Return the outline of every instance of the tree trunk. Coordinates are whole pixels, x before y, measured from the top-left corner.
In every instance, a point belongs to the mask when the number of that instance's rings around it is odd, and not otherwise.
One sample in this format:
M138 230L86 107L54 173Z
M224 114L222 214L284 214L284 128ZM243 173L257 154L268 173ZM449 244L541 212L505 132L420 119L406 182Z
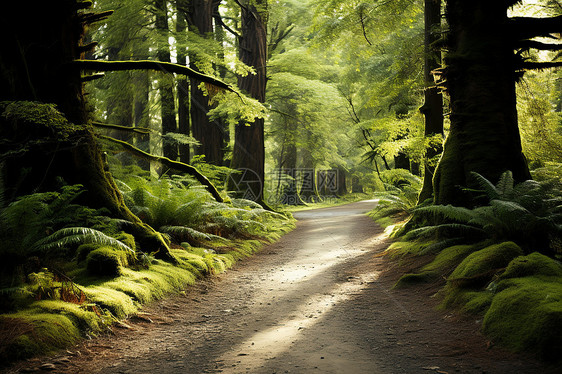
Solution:
M235 140L231 167L242 172L238 174L233 174L229 180L229 190L238 196L243 196L263 204L265 150L264 145L264 118L256 118L253 123L238 123L235 129ZM241 61L255 70L256 74L250 74L245 77L239 77L238 82L239 88L261 103L265 103L267 50L267 0L257 0L252 2L248 1L242 7L242 37L240 38L239 51Z
M178 133L176 118L174 93L173 84L173 76L169 74L162 74L159 78L159 89L161 105L161 114L162 132L164 135L168 133ZM155 0L156 15L155 26L160 35L159 36L157 55L158 60L164 62L171 62L170 49L168 40L169 30L168 23L167 0ZM164 141L163 147L163 156L172 160L176 160L178 156L178 146L174 143Z
M348 193L347 184L347 172L343 167L339 167L335 170L337 170L337 190L336 194L340 197L345 195Z
M279 173L283 170L286 175L290 178L287 185L285 186L280 195L280 203L287 205L302 205L304 204L298 193L297 186L297 148L293 139L286 139L284 146L285 151L282 155L283 162L279 166ZM287 137L292 138L289 134Z
M315 166L313 158L311 152L305 148L301 148L302 160L302 167L299 171L300 177L300 189L299 194L302 200L307 203L313 203L321 201L318 191L318 186L316 176Z
M219 128L221 138L216 140L215 149L219 150L219 153L216 157L217 161L220 157L221 162L217 165L226 166L225 160L230 141L230 131L228 123L223 117L214 119L213 124ZM215 40L220 44L222 48L219 48L218 55L219 61L225 61L224 48L223 44L226 38L226 33L222 25L214 16L219 14L219 7L222 1L223 0L213 0L213 16L215 20L214 25L214 30ZM225 65L219 65L217 68L219 76L223 81L226 76L227 70Z
M12 197L34 192L54 190L59 186L58 177L63 178L67 184L83 184L87 192L82 195L81 203L96 208L107 208L114 217L126 219L133 224L127 230L135 235L144 251L158 251L159 257L172 259L167 245L159 234L144 224L128 210L105 164L87 117L80 69L71 68L71 62L84 56L79 47L82 43L83 28L88 19L76 11L88 4L74 0L61 0L56 2L36 2L31 6L24 2L13 2L11 11L0 14L0 31L3 36L3 48L0 58L2 69L0 76L0 101L11 101L14 112L6 111L0 125L0 137L3 141L0 150L4 163L3 172L8 194ZM65 116L68 122L55 111L36 102L54 103ZM26 14L24 21L16 15ZM2 110L7 109L11 104L4 104Z
M470 197L462 188L475 186L470 176L470 172L478 172L486 178L495 183L504 171L511 170L516 181L520 182L531 177L521 147L521 143L517 120L513 45L510 41L508 30L507 6L505 2L492 2L485 0L449 0L447 4L447 17L449 26L448 53L445 60L447 68L445 75L451 103L451 129L444 146L444 151L434 178L434 196L437 204L471 205Z
M224 157L222 125L219 120L211 122L208 117L209 108L208 98L199 87L201 82L191 78L191 112L193 136L197 140L202 144L194 148L197 155L204 155L206 162L216 165L222 165ZM200 34L202 37L207 38L213 33L213 0L192 0L190 7L190 28L192 32ZM190 57L191 68L198 71L198 57L194 52Z
M187 77L179 76L177 79L178 116L178 130L180 134L191 135L191 130L189 114L190 110L189 95L189 85ZM178 40L177 51L177 63L181 65L187 66L187 49L185 44L186 40L187 20L188 14L186 13L187 5L187 0L176 0L176 9L177 13L176 26L176 32ZM178 148L180 161L187 164L190 164L190 146L186 144L181 144Z
M441 66L441 56L440 49L435 46L440 38L441 26L441 0L425 0L425 27L424 34L425 38L424 59L424 78L426 86L424 93L425 104L420 108L420 112L424 115L425 121L425 136L429 137L439 134L443 135L443 99L440 90L435 86L432 72ZM422 189L418 198L418 202L420 203L432 197L433 191L433 178L435 167L430 161L442 152L442 146L436 147L431 145L426 151L424 167L424 176Z

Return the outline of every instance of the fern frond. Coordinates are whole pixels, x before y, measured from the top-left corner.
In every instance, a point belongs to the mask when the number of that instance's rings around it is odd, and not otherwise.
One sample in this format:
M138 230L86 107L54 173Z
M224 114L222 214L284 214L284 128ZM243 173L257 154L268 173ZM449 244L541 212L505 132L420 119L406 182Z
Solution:
M512 172L508 170L501 175L499 181L496 186L497 191L500 196L505 197L509 196L512 192L514 188L514 180Z
M128 251L134 254L134 250L120 241L107 235L100 231L94 229L83 227L73 227L59 230L50 235L45 238L38 241L32 246L32 251L48 251L72 245L88 243L94 243L102 245L111 246L121 250Z
M478 173L474 172L470 172L470 174L471 174L478 184L483 190L483 191L490 200L494 199L498 199L500 198L500 194L498 190L494 184L484 177Z
M183 226L164 226L159 228L158 230L174 236L181 240L188 241L192 240L196 241L211 240L222 240L220 241L226 240L219 236L202 232L189 227Z
M474 218L474 213L472 210L462 207L458 207L451 205L434 205L430 206L417 208L413 210L414 214L431 214L435 216L440 216L444 218L454 220L454 221L467 223Z

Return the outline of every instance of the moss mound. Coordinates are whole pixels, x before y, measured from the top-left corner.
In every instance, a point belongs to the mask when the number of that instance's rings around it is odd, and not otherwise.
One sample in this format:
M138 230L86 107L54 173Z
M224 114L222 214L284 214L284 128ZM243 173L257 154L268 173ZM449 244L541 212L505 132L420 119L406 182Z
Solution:
M523 278L504 280L498 286L500 292L496 294L485 316L483 323L483 331L495 341L516 351L529 351L538 353L543 359L561 361L560 352L562 352L562 285L559 278L553 277L549 280L540 279L536 277L527 277Z
M95 276L117 276L121 274L121 268L128 265L128 255L124 251L109 247L103 246L105 247L100 247L92 251L87 255L86 262L86 268L89 274Z
M398 288L414 284L428 282L439 278L448 274L467 256L474 251L476 247L472 245L458 245L446 248L439 253L432 262L424 266L418 273L406 274L399 279L394 287Z
M503 279L524 277L531 276L553 276L562 277L562 265L557 261L537 252L535 252L525 256L518 257L510 262L506 270L501 277Z
M469 255L458 265L449 278L448 282L456 286L465 287L481 287L490 281L493 275L497 273L498 269L504 268L515 258L523 255L522 249L513 242L505 242L484 248Z

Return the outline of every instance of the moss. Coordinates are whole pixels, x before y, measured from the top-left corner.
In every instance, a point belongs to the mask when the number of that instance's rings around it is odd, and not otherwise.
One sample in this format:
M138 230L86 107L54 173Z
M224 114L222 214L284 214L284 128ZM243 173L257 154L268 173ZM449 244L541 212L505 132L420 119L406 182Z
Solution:
M90 275L101 276L118 276L121 272L121 268L128 265L128 254L124 251L118 250L111 247L99 247L88 254L86 261L86 269Z
M136 312L138 308L135 304L131 297L124 293L111 288L105 285L88 287L83 291L87 294L88 299L100 306L101 308L106 309L113 315L118 318L123 319Z
M67 316L81 331L90 332L99 332L103 327L104 321L93 311L79 305L58 300L44 300L33 303L29 308L41 310L41 312Z
M8 315L3 315L1 319L17 320L19 324L29 326L27 330L22 332L3 345L0 355L0 360L4 361L27 358L39 354L43 354L51 352L55 350L67 347L77 342L81 335L78 328L68 316L64 315L37 312L36 310L26 311Z
M402 257L409 254L414 255L419 255L423 253L424 249L431 245L435 243L434 241L427 241L415 240L417 241L396 242L392 244L387 248L385 252L389 257L393 259Z
M91 252L100 247L100 245L95 243L86 243L79 246L76 251L76 259L77 263L81 263L82 262L86 259L90 252Z
M18 121L37 128L44 128L49 130L60 139L65 140L75 134L84 127L77 126L69 122L62 113L57 110L55 105L36 102L24 101L15 101L13 102L0 102L0 110L4 118L11 121Z
M486 290L477 291L455 287L449 284L444 287L439 293L443 298L439 308L456 308L460 310L471 314L482 315L486 312L493 298L493 292Z
M562 284L559 277L552 277L549 281L531 276L523 278L504 280L497 286L501 291L495 296L488 311L485 316L483 323L483 331L495 341L516 351L527 351L536 352L543 358L549 360L561 360L560 354L562 350Z
M435 279L435 274L428 272L424 272L420 273L416 273L406 274L401 277L394 286L394 288L400 288L415 284L424 283Z
M429 272L433 271L438 272L445 274L451 271L463 260L474 251L476 247L473 245L458 245L443 249L435 258L431 263L423 267L423 271Z
M136 244L134 236L130 234L123 232L121 232L116 235L114 235L114 238L120 241L126 245L134 251L136 251Z
M514 278L530 276L555 276L562 277L562 266L559 262L537 252L535 252L525 256L518 257L509 263L509 264L505 272L502 274L501 279Z
M497 269L506 267L510 261L519 256L523 255L523 251L514 242L505 242L484 248L469 255L458 265L449 278L448 281L462 287L476 286L480 286L488 282L495 273Z

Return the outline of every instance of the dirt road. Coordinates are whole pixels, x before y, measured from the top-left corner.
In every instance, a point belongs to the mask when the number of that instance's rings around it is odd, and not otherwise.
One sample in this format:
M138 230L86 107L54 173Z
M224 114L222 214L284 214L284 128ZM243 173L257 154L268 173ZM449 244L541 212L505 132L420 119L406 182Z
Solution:
M433 291L427 287L400 291L390 290L397 274L387 270L384 258L376 257L388 244L380 228L363 213L375 206L374 200L338 207L298 213L299 222L296 230L221 276L204 281L186 293L157 303L147 308L144 317L131 320L132 329L117 329L115 335L91 340L48 362L55 364L56 372L67 373L363 373L543 373L550 371L531 359L519 359L495 347L488 349L486 340L480 334L478 321L463 320L433 309L438 302L428 297ZM38 365L44 361L27 364Z

